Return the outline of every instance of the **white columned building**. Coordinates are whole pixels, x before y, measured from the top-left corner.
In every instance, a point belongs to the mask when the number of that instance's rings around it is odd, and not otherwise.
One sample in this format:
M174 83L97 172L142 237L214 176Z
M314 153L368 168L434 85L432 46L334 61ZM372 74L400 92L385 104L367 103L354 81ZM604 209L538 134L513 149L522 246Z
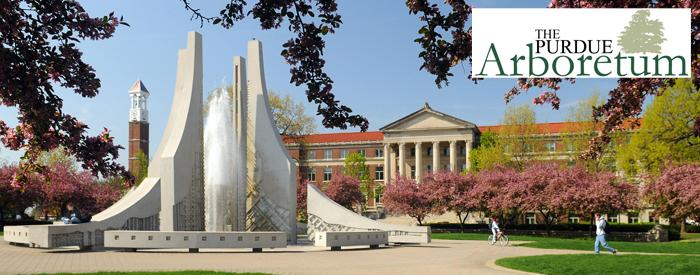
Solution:
M385 170L388 184L391 180L397 165L400 176L413 178L420 182L422 177L429 173L445 170L458 172L469 169L470 165L468 156L474 140L478 140L480 132L475 124L432 109L427 103L421 109L389 124L379 129L384 135L383 145L385 149L384 160ZM391 153L394 147L398 153L398 158ZM424 161L425 157L432 161Z

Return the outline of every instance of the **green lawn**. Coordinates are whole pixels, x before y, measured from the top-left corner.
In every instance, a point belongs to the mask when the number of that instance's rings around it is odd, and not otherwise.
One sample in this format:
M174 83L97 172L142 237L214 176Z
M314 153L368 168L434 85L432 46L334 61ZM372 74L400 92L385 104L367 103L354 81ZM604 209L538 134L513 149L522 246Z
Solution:
M42 273L39 275L169 275L173 274L178 275L207 275L211 274L220 275L270 275L267 273L238 273L226 272L204 271L200 271L193 270L189 271L176 271L154 272L106 272L84 273L51 273L53 274L46 273Z
M549 255L509 258L499 259L495 264L508 268L530 272L549 274L696 274L700 268L700 257L696 256L656 255L604 255L581 254L577 255Z
M643 243L639 242L624 242L612 241L608 243L614 248L624 252L670 253L683 254L700 254L700 241L688 241L682 242L678 241L658 243L658 242ZM588 250L593 252L594 239L570 239L524 236L514 236L509 236L511 241L532 241L521 245L522 246L537 248L550 249ZM487 240L488 234L478 233L436 233L431 236L434 239L462 240Z
M681 239L685 240L690 239L700 239L700 233L682 233L681 235Z

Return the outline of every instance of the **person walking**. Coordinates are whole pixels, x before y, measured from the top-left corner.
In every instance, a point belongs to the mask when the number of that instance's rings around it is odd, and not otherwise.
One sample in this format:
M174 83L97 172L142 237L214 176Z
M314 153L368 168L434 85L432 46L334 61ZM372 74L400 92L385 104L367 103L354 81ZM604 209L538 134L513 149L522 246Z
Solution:
M605 237L606 233L607 221L598 213L594 215L596 222L596 239L594 245L594 251L596 255L599 254L599 246L602 245L605 249L609 250L613 255L617 254L617 250L609 246L606 241Z

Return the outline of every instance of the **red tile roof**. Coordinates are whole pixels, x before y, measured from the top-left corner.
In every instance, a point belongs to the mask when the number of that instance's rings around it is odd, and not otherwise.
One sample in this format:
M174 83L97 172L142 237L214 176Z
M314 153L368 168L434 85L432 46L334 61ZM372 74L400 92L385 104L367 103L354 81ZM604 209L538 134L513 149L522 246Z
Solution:
M553 134L560 133L573 132L581 130L586 130L590 129L590 124L593 122L555 122L553 123L539 123L535 125L536 129L536 134ZM480 126L478 127L482 133L489 131L491 132L498 133L503 131L504 125L494 125L492 126ZM631 119L624 123L621 129L634 129L640 127L633 124L635 122ZM602 124L598 123L594 129L599 130L602 128ZM643 123L643 119L638 119L639 124Z
M352 142L375 141L383 141L383 133L379 131L374 131L372 132L354 132L336 133L314 134L303 137L306 143L335 143ZM582 122L557 122L553 123L540 123L536 124L536 134L552 134L576 131L578 129L586 129ZM479 130L483 133L488 131L498 133L503 130L504 125L495 125L491 126L478 126ZM284 137L284 142L287 144L296 143L295 139L288 137Z
M575 131L577 129L581 129L583 123L573 122L556 122L554 123L539 123L535 125L537 134L551 134L558 133ZM495 125L491 126L479 126L480 131L483 133L488 131L496 133L503 131L504 125Z
M374 141L382 141L384 137L382 132L376 131L371 132L358 132L336 133L332 133L316 134L308 135L303 138L306 143L334 143L351 142ZM284 142L288 144L297 142L293 139L295 138L288 137L284 137Z

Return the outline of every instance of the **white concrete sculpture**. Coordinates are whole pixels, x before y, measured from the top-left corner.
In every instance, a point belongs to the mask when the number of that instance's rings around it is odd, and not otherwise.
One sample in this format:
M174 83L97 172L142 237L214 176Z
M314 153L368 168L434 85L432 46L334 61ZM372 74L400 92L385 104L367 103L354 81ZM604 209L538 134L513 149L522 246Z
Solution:
M34 247L52 248L65 246L98 247L104 245L104 230L203 230L202 157L202 64L201 35L195 32L188 33L187 48L179 51L176 86L171 110L167 125L158 149L149 166L148 177L116 203L100 213L94 215L91 222L80 224L63 224L5 227L5 231L16 237L6 241L27 244ZM17 235L11 232L23 232Z
M160 177L161 185L161 197L160 230L167 231L195 231L204 230L203 166L202 85L203 72L202 53L202 41L201 34L191 31L188 35L187 48L179 51L176 84L169 119L157 151L149 166L148 176Z
M430 227L424 226L411 226L387 224L376 221L357 214L338 204L329 198L313 184L307 184L308 237L316 236L316 232L344 232L385 231L389 233L388 241L392 243L430 243Z
M282 248L287 246L286 236L285 232L214 232L192 231L128 231L114 230L105 232L105 247L127 249L133 251L140 249L165 248L187 248L192 252L196 252L203 248L250 248L255 252L262 252L262 248Z
M247 87L247 96L244 95L245 88L239 89L240 97L248 100L244 105L248 109L239 113L248 116L241 121L247 121L246 134L246 146L247 204L247 230L254 231L283 231L288 232L288 241L296 243L296 177L294 161L289 155L274 124L269 105L264 73L262 46L260 41L254 40L248 42L248 56L246 66L236 66L235 70L247 76L243 78L236 78L240 83L234 83L234 87Z
M380 245L389 244L388 232L384 231L365 231L343 232L331 232L323 231L321 232L315 232L314 237L314 246L331 247L331 251L339 251L344 246L363 246L367 245L371 248L378 248Z
M159 146L149 165L148 177L116 203L93 217L91 222L82 224L63 224L5 227L5 240L9 242L22 243L35 247L52 248L66 246L78 246L83 247L104 246L106 230L121 230L135 234L139 231L152 231L137 234L161 238L174 231L203 231L205 227L204 172L203 162L202 41L201 35L191 31L188 35L187 48L179 50L176 84L169 118ZM234 156L219 159L235 159L229 167L210 165L213 173L217 170L230 170L220 174L225 178L233 174L237 179L223 184L230 184L231 198L222 206L217 202L206 203L218 212L208 215L218 219L208 231L252 231L269 234L286 233L286 241L296 243L296 208L295 163L288 154L274 125L267 97L262 56L262 44L258 41L249 41L248 46L248 65L242 57L234 57L234 108L217 108L217 112L232 112L222 119L233 123L212 131L231 131L232 139L222 139L234 149L225 151ZM214 200L222 199L211 195Z

